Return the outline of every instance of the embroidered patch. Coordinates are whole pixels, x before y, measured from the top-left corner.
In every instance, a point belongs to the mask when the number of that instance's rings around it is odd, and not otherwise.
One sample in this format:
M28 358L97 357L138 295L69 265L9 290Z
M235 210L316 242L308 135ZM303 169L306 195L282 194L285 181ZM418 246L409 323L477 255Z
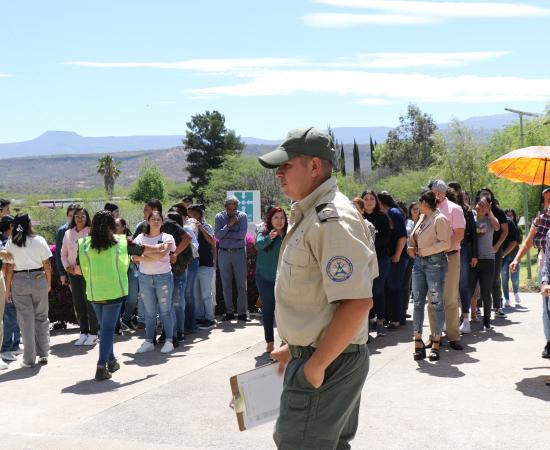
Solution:
M347 258L343 256L336 256L331 258L327 264L326 270L329 277L332 281L337 282L341 282L345 281L350 278L353 272L353 265L351 261Z

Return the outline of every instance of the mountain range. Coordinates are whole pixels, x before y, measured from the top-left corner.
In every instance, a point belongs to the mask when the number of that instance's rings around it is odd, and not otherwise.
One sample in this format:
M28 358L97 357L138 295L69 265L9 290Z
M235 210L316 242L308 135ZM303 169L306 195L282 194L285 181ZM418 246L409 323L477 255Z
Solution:
M48 131L38 137L28 141L9 143L0 143L0 159L35 156L58 155L75 155L132 151L145 151L174 148L182 146L183 135L153 136L121 136L99 137L85 137L71 131ZM391 127L338 127L332 128L339 142L350 145L355 139L358 144L368 144L371 137L375 141L379 143L384 142ZM485 140L491 132L507 125L516 120L516 116L512 114L501 114L492 116L472 117L462 122L472 130L480 140ZM247 146L273 146L281 142L284 137L281 135L281 139L271 140L252 137L241 137ZM437 126L444 132L448 128L448 124L444 123Z

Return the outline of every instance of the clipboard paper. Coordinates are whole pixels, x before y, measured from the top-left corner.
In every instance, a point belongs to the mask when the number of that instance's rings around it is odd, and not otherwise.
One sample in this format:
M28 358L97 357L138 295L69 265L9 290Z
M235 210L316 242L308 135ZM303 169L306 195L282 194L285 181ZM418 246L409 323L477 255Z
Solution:
M277 374L278 363L271 363L231 377L230 382L233 397L230 405L235 411L237 418L239 430L243 431L274 420L279 416L280 400L283 387L283 377Z

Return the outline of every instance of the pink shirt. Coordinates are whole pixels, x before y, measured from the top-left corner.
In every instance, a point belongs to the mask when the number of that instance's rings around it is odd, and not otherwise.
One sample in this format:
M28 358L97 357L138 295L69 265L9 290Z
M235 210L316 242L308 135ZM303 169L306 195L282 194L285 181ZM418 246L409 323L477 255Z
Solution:
M463 211L461 207L455 203L450 201L446 197L442 202L438 204L438 208L441 213L446 217L451 227L452 232L451 237L454 235L455 230L460 229L465 229L466 223ZM460 251L460 241L455 246L448 249L451 251L455 250Z
M139 267L140 273L147 275L158 275L171 272L170 255L166 254L161 260L155 261L151 261L149 260L140 262ZM170 244L170 251L173 252L176 250L176 244L172 235L165 233L161 233L161 235L154 237L150 237L146 236L142 233L135 238L134 243L145 245L155 245L161 242Z
M88 236L90 229L89 227L85 227L79 232L76 231L76 228L71 228L66 231L63 238L61 253L61 260L64 268L76 265L78 252L78 239Z

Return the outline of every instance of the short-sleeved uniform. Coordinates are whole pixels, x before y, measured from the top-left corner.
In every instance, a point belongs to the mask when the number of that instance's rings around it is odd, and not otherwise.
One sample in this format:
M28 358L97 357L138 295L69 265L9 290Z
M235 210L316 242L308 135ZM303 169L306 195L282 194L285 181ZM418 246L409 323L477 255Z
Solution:
M279 449L307 448L334 448L352 439L357 428L357 417L361 390L368 371L368 353L365 345L368 335L368 317L352 342L355 352L341 354L326 370L323 385L315 390L303 376L303 367L326 331L341 299L371 299L373 279L378 276L377 258L372 237L364 220L345 196L337 190L336 178L330 178L304 199L293 204L289 220L289 230L282 243L276 281L276 316L279 336L291 346L292 359L286 369L280 414L276 427L274 438ZM293 350L304 351L298 355Z

